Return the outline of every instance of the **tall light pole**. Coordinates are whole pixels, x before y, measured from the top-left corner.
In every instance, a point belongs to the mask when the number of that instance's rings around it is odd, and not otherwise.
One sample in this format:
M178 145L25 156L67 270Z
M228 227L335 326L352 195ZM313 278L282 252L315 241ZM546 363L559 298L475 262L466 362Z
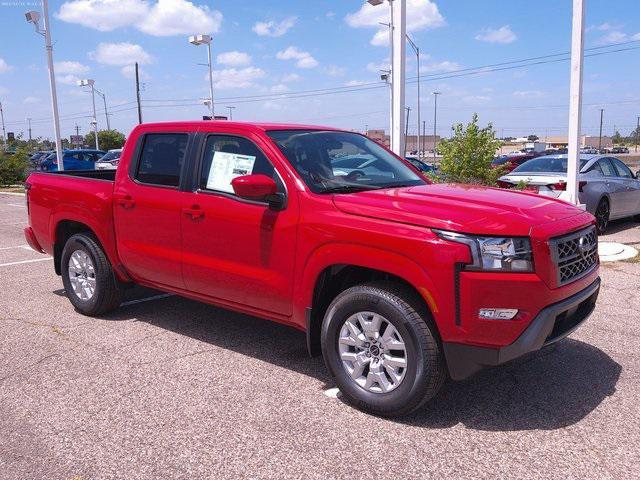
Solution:
M27 118L28 124L28 130L29 134L28 138L30 143L32 141L32 137L31 118Z
M640 133L640 116L638 116L637 119L637 125L635 139L635 152L639 151L638 150L638 148Z
M435 163L436 159L436 150L437 142L436 138L437 132L437 99L441 92L434 91L433 93L434 97L434 116L433 139L433 160Z
M229 111L229 120L232 121L233 119L233 109L237 108L234 106L226 106L226 107Z
M584 0L573 0L572 37L570 82L570 102L568 140L568 151L567 184L566 189L568 196L567 200L575 205L579 205L578 183L577 178L579 170L579 154L581 127L583 79L584 47Z
M210 90L210 101L211 99L210 107L212 120L215 116L213 89L212 66L211 44L212 38L210 35L198 34L200 35L193 35L189 37L189 42L194 45L198 46L203 44L207 45L208 53L209 84Z
M420 134L421 118L421 105L420 82L420 51L419 47L415 44L408 34L407 34L406 38L413 49L416 55L417 65L417 107L416 111L417 117L417 142L418 158L420 158L422 154L422 138Z
M30 11L25 14L27 22L34 24L36 32L45 38L45 46L47 54L49 78L50 87L56 149L56 153L58 161L58 171L64 171L62 147L60 132L60 128L54 67L53 58L53 48L51 38L51 26L49 18L48 5L48 0L42 0L42 6L44 25L44 29L39 28L40 13L36 11Z
M78 82L79 86L91 86L92 100L93 116L91 124L93 128L94 132L95 142L95 146L96 150L99 150L98 134L97 125L96 113L95 100L95 89L94 85L95 81L92 79L83 79Z
M392 97L391 120L391 150L398 155L402 155L404 150L405 142L404 130L405 124L405 78L406 26L406 0L388 0L391 8L390 15L391 59L392 68L391 81ZM378 6L385 2L383 0L366 0L373 6Z
M97 94L102 98L104 107L107 130L111 130L110 125L109 115L107 109L106 99L106 95L98 90L94 89L96 94Z

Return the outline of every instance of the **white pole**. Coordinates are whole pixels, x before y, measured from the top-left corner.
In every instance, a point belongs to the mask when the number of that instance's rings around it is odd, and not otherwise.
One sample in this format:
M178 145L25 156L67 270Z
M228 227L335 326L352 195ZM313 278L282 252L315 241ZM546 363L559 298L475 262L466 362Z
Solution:
M392 151L398 155L403 155L405 148L405 85L406 22L406 0L391 0L393 16L392 31L392 68L393 108Z
M210 97L211 103L210 102L211 115L213 121L215 115L214 110L213 86L212 71L212 64L211 43L212 39L207 43L208 51L208 61L209 73L210 93Z
M60 133L60 127L58 109L56 86L53 59L53 50L51 38L51 27L49 19L48 6L48 0L42 0L42 4L45 30L45 42L48 60L48 66L50 85L51 97L54 125L54 129L56 148L56 152L58 163L58 171L64 171L62 147Z
M393 150L394 140L394 94L393 90L394 76L394 52L393 43L394 33L393 35L394 27L394 19L393 0L389 0L390 17L389 24L389 44L391 48L390 57L390 70L388 79L389 85L389 98L390 102L389 113L389 134L390 142L389 147Z
M582 103L584 32L584 0L573 0L572 43L571 56L570 101L568 138L568 155L567 184L568 202L580 206L577 177L579 172L579 150L580 144Z
M96 113L95 100L95 92L94 85L92 82L91 85L92 98L93 114L93 121L92 121L94 132L95 142L95 146L96 150L99 150L98 136L97 123Z

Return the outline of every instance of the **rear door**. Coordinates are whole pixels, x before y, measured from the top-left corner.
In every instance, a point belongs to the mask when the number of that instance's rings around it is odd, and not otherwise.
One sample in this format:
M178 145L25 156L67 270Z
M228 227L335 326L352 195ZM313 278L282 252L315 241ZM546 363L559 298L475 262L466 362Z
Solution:
M619 181L624 187L624 190L621 195L623 196L625 208L624 212L625 216L635 215L635 214L640 213L640 182L635 177L631 171L623 162L616 158L610 158L617 173Z
M180 230L181 210L185 193L180 189L192 136L187 130L177 131L168 127L162 130L155 128L153 132L143 133L137 140L134 156L127 171L118 170L114 193L114 214L118 252L128 272L137 280L174 288L184 288L181 265L181 234Z
M295 244L298 218L297 197L289 195L282 210L273 210L266 202L243 199L235 195L230 184L230 176L221 173L233 171L233 175L262 174L274 178L280 194L287 195L283 177L274 169L272 147L256 134L221 133L202 134L200 151L193 190L184 201L182 218L183 268L185 283L188 290L228 303L287 316L291 314ZM232 169L228 166L237 158L239 162Z
M610 200L610 218L619 218L625 215L626 208L624 195L626 188L617 173L610 158L601 158L598 162L605 178L605 188Z

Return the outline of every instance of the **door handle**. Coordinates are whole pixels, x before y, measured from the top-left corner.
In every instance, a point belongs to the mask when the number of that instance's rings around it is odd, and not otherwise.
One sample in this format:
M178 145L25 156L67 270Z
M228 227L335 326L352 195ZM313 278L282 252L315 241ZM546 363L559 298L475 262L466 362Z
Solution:
M127 195L120 198L117 198L117 204L121 206L126 209L135 207L135 202L130 195Z
M183 214L190 216L192 220L197 220L204 217L205 215L204 211L201 210L199 205L194 205L190 208L183 208L182 211Z

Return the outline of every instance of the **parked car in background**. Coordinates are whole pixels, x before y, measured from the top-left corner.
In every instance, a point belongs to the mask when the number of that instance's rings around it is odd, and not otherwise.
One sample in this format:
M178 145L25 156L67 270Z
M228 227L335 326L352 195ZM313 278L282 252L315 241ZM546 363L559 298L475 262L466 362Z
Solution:
M623 162L614 157L604 156L590 156L582 155L580 159L579 186L579 202L585 204L587 211L595 215L599 234L605 232L610 220L633 216L640 218L640 181ZM499 187L512 188L522 183L526 184L528 190L532 190L542 195L568 200L566 191L568 155L540 156L523 164L498 180Z
M100 150L84 149L79 150L67 150L63 151L64 170L95 170L95 162L106 154L106 152ZM40 170L45 171L58 171L58 161L56 152L54 152L46 157L44 161L40 164Z
M580 153L582 154L591 155L595 155L599 153L598 151L599 150L594 147L584 147L580 149Z
M408 157L404 158L409 162L421 172L426 174L431 173L435 173L437 169L436 167L416 158Z
M95 166L95 170L105 170L116 169L119 163L122 149L112 149L107 152L103 157L96 161Z
M30 157L29 161L33 169L37 169L42 161L49 155L54 152L52 151L38 151L34 153Z
M520 165L531 159L538 157L540 155L537 153L530 153L526 154L518 153L516 154L510 154L502 156L495 158L492 162L492 167L497 167L504 166L507 172L511 171Z
M611 149L611 153L616 154L627 154L629 153L629 149L627 147L621 146L616 146Z

